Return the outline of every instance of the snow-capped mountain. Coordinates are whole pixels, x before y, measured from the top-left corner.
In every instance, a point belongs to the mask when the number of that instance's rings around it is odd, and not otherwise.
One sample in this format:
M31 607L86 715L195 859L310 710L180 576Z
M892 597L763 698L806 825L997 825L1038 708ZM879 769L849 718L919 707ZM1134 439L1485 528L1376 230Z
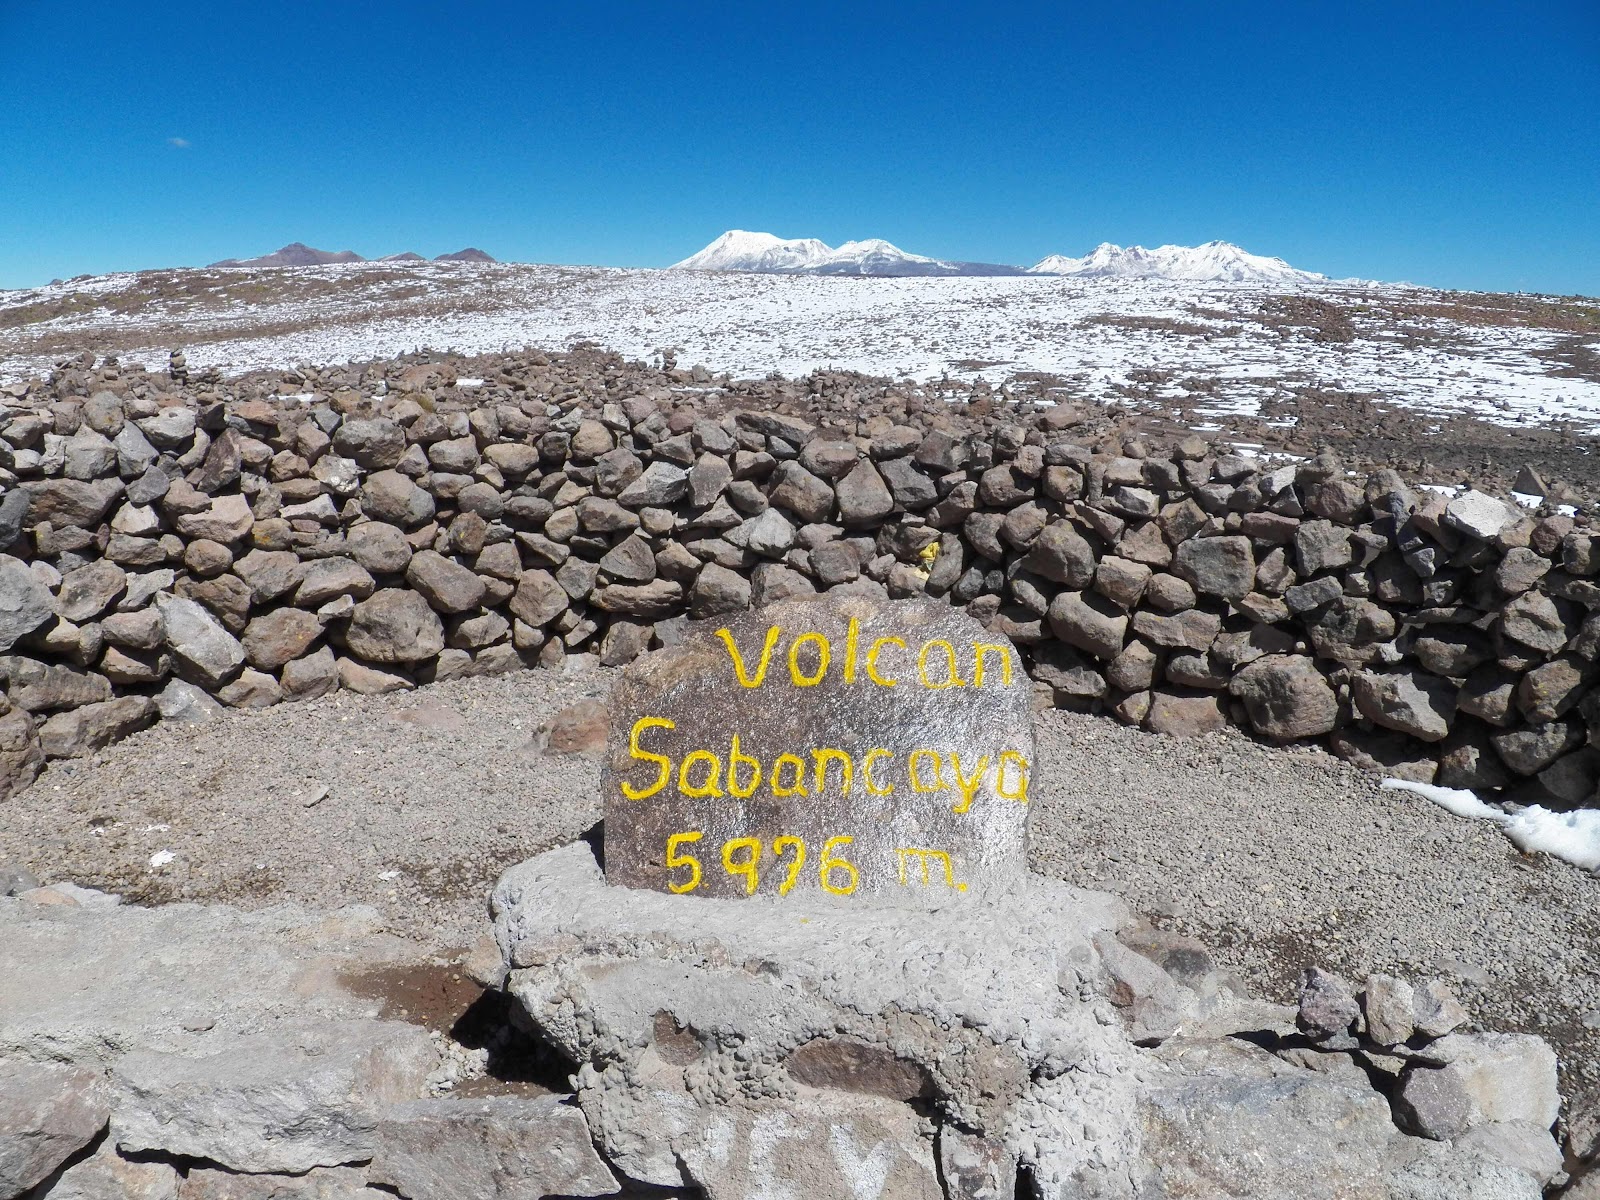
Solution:
M907 252L882 239L851 240L834 249L816 238L783 239L767 233L730 229L694 255L673 265L673 269L714 271L879 276L990 276L1028 274L1091 278L1146 278L1193 282L1305 283L1325 280L1323 275L1296 269L1280 258L1254 255L1231 243L1216 240L1194 248L1167 244L1151 249L1103 243L1081 258L1052 254L1030 268L985 263L943 260Z
M1082 258L1051 254L1029 269L1029 273L1087 278L1156 278L1201 282L1303 283L1323 280L1326 276L1293 268L1281 258L1254 255L1233 244L1214 240L1197 247L1163 245L1150 250L1140 246L1124 247L1104 242Z
M695 270L877 276L943 276L1020 274L1022 269L1003 265L946 261L907 252L882 239L851 240L834 249L816 238L783 239L767 233L732 230L721 235L700 252L673 265L672 269Z
M699 252L673 265L673 269L698 270L774 272L804 270L812 267L833 251L819 239L783 239L768 233L728 230Z

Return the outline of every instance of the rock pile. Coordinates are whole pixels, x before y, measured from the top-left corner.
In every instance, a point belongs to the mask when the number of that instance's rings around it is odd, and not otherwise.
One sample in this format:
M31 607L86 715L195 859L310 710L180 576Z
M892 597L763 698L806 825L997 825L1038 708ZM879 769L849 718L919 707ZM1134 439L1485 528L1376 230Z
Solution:
M565 355L513 354L465 365L441 356L226 382L178 368L156 375L87 357L63 362L49 379L7 387L0 422L0 638L7 709L0 716L0 793L27 785L45 758L85 753L159 719L312 698L339 687L368 692L592 654L613 665L682 636L683 623L823 590L944 598L1012 639L1058 704L1098 708L1161 732L1196 733L1236 723L1273 742L1323 738L1339 755L1402 777L1480 789L1519 786L1521 798L1578 804L1595 793L1600 753L1587 744L1600 716L1591 688L1600 658L1600 546L1568 516L1533 516L1488 494L1416 491L1390 470L1352 478L1330 453L1274 468L1191 436L1159 455L1138 439L1101 441L1075 412L982 395L949 409L831 375L793 383L713 380L702 368L653 370L584 347Z

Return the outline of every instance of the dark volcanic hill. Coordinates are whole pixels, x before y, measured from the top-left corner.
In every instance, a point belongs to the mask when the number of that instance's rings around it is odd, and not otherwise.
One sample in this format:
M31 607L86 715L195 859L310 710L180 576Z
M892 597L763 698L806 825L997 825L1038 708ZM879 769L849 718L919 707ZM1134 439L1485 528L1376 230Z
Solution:
M324 251L296 242L285 246L272 254L246 259L228 259L209 264L213 267L266 267L305 266L363 262L368 260L351 250L335 252Z
M479 249L469 247L456 252L441 254L435 257L434 261L441 262L456 262L495 263L497 260Z
M384 262L424 262L428 261L425 257L415 252L409 251L385 256L377 261Z

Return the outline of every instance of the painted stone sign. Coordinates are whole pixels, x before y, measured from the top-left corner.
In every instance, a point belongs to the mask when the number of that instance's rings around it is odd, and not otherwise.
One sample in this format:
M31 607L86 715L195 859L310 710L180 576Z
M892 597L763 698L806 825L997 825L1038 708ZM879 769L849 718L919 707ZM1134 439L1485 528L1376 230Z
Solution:
M646 654L627 668L615 691L604 779L606 875L611 883L683 894L724 897L820 894L936 905L1002 887L1025 871L1025 824L1033 753L1029 680L1012 643L945 604L827 596L775 604L727 622L705 621L683 644Z

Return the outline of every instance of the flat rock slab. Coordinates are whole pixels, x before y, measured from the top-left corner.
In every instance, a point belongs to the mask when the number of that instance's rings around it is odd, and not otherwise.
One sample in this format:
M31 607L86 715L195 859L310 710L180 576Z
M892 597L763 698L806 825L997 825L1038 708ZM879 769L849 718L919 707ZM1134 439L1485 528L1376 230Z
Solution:
M600 1196L618 1192L617 1182L595 1151L583 1112L562 1102L562 1097L498 1097L486 1099L421 1100L394 1105L386 1114L378 1132L378 1145L368 1174L372 1182L392 1187L409 1200L516 1200L549 1195Z
M438 1056L425 1029L397 1022L350 1021L278 1027L273 1033L253 1036L214 1035L203 1049L184 1055L136 1052L123 1056L112 1070L117 1099L110 1132L118 1148L205 1159L239 1172L297 1172L370 1160L381 1112L388 1105L420 1097Z
M0 1054L104 1064L130 1049L184 1052L213 1032L258 1032L287 1017L358 1019L378 1016L382 1001L353 991L344 980L374 969L423 957L414 943L379 932L379 914L363 907L318 915L288 904L250 914L226 907L183 904L157 908L42 906L0 897Z
M1028 780L1033 758L1029 681L1012 644L946 604L840 596L786 601L722 622L702 622L681 644L648 654L628 667L614 692L610 741L604 778L606 878L624 886L712 897L838 895L865 901L933 905L1006 887L1025 873Z

